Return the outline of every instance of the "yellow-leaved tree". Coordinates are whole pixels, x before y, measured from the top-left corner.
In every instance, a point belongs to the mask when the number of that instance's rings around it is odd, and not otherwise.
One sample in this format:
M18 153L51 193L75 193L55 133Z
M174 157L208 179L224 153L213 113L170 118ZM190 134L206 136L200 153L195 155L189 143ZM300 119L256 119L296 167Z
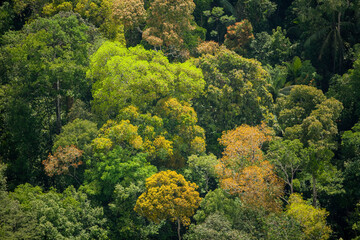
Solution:
M312 206L304 200L300 194L295 193L290 196L289 200L289 204L287 207L286 213L291 216L295 218L300 224L303 228L306 240L324 240L329 239L330 235L332 231L330 227L326 222L326 217L330 214L324 209L316 208Z
M220 180L220 184L222 188L228 191L232 194L238 195L247 206L257 208L263 208L272 211L276 211L280 209L281 205L279 199L283 194L283 184L273 171L273 167L269 162L264 160L264 155L261 149L263 143L271 139L270 129L264 124L254 127L244 124L237 128L223 133L222 137L219 139L220 143L226 147L221 158L216 166L216 170Z
M196 191L197 185L186 180L182 175L170 170L166 170L155 174L146 180L146 190L137 200L134 210L141 215L156 223L168 219L174 222L176 221L178 226L178 236L181 240L180 230L181 224L186 226L190 225L190 217L194 214L196 209L199 207L201 199L198 192Z

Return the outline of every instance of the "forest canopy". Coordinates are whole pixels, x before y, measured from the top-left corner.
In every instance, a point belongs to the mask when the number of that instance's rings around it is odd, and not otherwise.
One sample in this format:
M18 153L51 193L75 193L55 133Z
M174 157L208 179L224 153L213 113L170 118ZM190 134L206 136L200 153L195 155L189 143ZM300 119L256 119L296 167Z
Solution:
M0 3L0 204L0 239L266 239L273 240L282 239L359 239L360 229L360 157L360 1L286 0L5 0Z

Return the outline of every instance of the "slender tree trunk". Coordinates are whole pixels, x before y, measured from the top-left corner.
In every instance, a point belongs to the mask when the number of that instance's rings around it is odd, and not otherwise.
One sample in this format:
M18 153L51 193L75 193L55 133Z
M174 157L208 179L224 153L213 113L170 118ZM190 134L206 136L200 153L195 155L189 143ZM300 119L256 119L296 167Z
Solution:
M56 100L56 115L57 121L56 119L57 127L57 132L60 133L62 125L61 127L61 116L60 95L59 90L60 92L60 83L59 79L57 79L56 88L57 93Z
M317 205L317 194L316 183L316 179L315 174L312 174L313 191L313 205L316 209Z
M178 235L178 239L181 240L180 229L181 225L180 220L181 219L177 218L177 223L178 225L177 229Z

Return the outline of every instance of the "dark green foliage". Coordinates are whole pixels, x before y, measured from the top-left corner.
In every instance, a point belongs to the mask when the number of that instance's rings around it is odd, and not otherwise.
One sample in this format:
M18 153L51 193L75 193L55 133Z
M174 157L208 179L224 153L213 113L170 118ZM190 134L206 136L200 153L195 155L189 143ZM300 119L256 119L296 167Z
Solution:
M62 13L48 19L40 18L28 24L19 32L9 32L3 36L2 41L3 46L0 51L0 58L3 63L2 92L1 96L3 129L1 136L1 149L4 161L9 163L9 182L23 183L28 179L39 177L40 161L45 158L51 146L53 134L60 133L62 125L66 121L65 114L71 107L68 103L70 99L81 98L85 99L89 96L91 83L85 79L85 69L88 63L88 56L91 46L95 42L96 31L85 23L79 16L72 13Z
M32 215L37 224L37 228L41 239L47 238L52 239L67 239L71 238L88 239L108 239L108 233L105 226L106 220L103 214L103 209L100 207L92 207L89 200L87 198L86 194L76 190L72 187L67 188L63 193L59 193L54 189L44 193L40 187L34 187L29 184L19 185L14 192L10 194L11 198L20 202L21 210Z
M5 240L20 239L38 239L40 236L40 232L37 227L37 223L34 218L34 214L23 211L20 206L19 202L9 197L8 193L6 190L6 178L4 174L6 167L0 162L0 219L0 238Z

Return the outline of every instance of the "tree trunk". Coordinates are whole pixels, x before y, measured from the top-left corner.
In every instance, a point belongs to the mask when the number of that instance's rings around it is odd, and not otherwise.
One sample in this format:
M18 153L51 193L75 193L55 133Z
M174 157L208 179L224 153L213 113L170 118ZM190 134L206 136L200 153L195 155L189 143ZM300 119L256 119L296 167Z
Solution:
M313 190L313 205L316 209L317 205L317 194L316 183L316 179L315 174L312 174Z
M177 229L178 235L178 239L181 240L180 229L181 225L180 220L181 219L177 218L177 223L178 225Z
M60 92L60 83L59 79L57 79L56 88L57 93L56 100L56 117L57 131L58 135L61 131L61 116L60 95L59 90Z

